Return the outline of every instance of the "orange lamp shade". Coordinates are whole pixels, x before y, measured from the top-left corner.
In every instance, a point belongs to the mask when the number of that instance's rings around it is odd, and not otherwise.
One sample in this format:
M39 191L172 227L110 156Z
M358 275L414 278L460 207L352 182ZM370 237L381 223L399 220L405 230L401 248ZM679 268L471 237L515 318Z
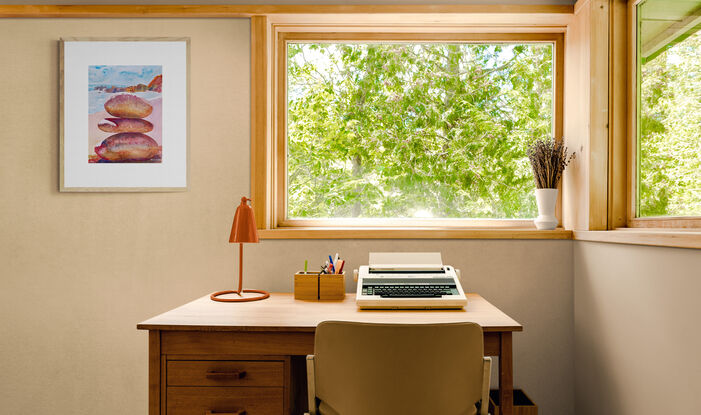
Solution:
M241 204L237 207L231 231L229 242L232 243L258 243L259 241L254 213L252 207L248 203L249 199L245 197L241 197Z

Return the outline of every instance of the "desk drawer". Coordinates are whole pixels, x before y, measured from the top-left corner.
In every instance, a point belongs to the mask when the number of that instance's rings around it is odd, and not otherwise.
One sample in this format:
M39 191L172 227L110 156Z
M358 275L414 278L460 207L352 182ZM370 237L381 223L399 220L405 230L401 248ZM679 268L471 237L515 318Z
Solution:
M167 415L207 415L211 414L232 415L272 415L283 414L283 389L270 387L167 387Z
M167 361L167 386L275 386L282 387L284 380L284 363L277 361Z

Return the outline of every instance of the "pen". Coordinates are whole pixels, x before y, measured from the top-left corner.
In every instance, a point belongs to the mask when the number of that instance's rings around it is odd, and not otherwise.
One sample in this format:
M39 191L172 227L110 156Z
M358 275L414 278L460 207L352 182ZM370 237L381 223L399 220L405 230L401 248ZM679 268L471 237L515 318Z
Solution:
M334 264L334 268L337 269L338 267L338 262L340 258L339 259L339 254L338 251L335 255L333 263Z
M338 274L341 274L343 270L344 264L345 266L345 262L344 260L340 260L340 265L337 271Z
M329 273L334 273L334 262L331 256L332 255L328 255L329 259L330 268L329 268L331 272Z

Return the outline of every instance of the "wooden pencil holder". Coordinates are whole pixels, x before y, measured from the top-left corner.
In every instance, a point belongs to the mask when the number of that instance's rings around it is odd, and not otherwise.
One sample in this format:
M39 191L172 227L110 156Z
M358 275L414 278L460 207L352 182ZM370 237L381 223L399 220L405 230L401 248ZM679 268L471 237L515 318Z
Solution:
M300 300L308 300L312 301L327 300L343 300L345 297L345 272L341 274L324 274L304 272L299 271L294 276L294 298Z
M319 298L319 277L318 273L306 272L299 271L294 276L294 298L300 300L308 300L317 301Z
M341 300L345 299L345 272L338 274L321 274L319 277L319 300Z

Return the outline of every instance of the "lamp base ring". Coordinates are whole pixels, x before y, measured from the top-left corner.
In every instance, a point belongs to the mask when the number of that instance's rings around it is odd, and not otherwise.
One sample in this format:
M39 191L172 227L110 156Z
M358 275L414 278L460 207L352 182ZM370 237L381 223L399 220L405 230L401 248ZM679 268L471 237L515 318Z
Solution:
M218 298L219 296L227 294L236 294L240 295L239 291L229 290L219 291L214 293L210 295L210 299L214 301L223 302L246 302L262 300L267 298L271 295L267 291L251 289L247 289L245 290L241 290L241 292L246 293L257 293L262 295L251 297L229 298Z

